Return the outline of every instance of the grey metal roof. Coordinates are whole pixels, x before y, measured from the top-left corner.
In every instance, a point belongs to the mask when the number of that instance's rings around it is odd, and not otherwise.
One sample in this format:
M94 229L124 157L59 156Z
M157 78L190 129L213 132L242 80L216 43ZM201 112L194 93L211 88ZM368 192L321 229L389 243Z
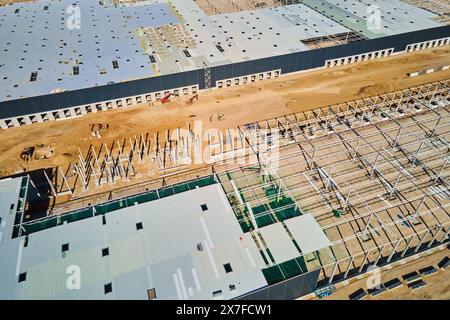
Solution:
M262 235L265 241L277 264L281 264L282 263L293 259L300 256L300 252L296 249L293 242L288 235L282 223L278 222L258 229Z
M439 18L436 14L411 5L400 0L337 0L303 0L303 3L324 15L331 18L346 27L356 31L372 39L392 35L425 29L436 27L442 25L437 21L432 19ZM381 21L381 29L372 29L368 24L368 19L376 10L379 10Z
M239 224L219 184L216 184L111 212L105 216L106 223L98 216L43 230L29 235L27 247L23 237L4 240L0 249L0 299L148 299L147 291L155 287L157 299L209 299L218 298L229 299L268 285L261 270L265 266L255 244L250 238L243 237ZM81 290L68 290L66 283L69 277L68 270L69 266L77 266L81 271ZM21 183L13 180L5 185L1 184L0 200L7 199L6 204L18 198L14 188ZM112 283L112 293L104 294L104 284ZM26 280L18 283L18 275L26 272ZM62 253L62 244L69 244L69 251ZM229 263L233 272L227 273L224 265ZM109 249L109 255L101 256L104 248ZM208 209L203 211L200 204L206 204ZM136 223L142 223L142 229L137 229Z
M98 1L87 2L83 1L64 0L60 1L40 1L25 3L19 3L0 8L0 27L2 31L0 46L0 100L51 93L57 89L73 89L93 86L132 79L152 76L152 70L149 58L141 49L139 43L133 33L139 25L157 26L180 22L178 18L174 16L167 4L157 4L136 8L131 7L109 8L100 5ZM75 2L81 9L80 29L69 29L66 25L70 15L65 12ZM30 82L31 72L37 72L37 81ZM79 67L79 75L72 75L74 65ZM113 69L112 60L118 60L119 69ZM47 5L49 10L43 10ZM15 9L20 9L17 14ZM102 70L107 74L101 74Z
M15 214L17 208L19 195L20 195L20 190L22 179L18 178L14 179L10 178L0 180L0 248L1 246L3 237L10 238L12 234L10 228L14 224Z
M302 251L303 254L307 254L331 246L331 242L327 237L320 226L311 214L305 214L285 221L286 225L297 243Z
M0 226L0 298L2 298L5 291L15 295L17 290L16 285L19 273L20 254L19 246L21 241L11 241L13 227L20 194L20 189L23 178L7 179L0 180L0 215L1 219Z

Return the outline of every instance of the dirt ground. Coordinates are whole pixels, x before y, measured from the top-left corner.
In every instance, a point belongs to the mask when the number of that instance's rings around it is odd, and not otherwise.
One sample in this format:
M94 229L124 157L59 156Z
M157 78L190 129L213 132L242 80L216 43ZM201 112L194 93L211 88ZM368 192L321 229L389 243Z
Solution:
M9 5L14 3L29 2L34 1L32 0L0 0L0 6L4 6Z
M443 300L450 300L450 275L448 270L439 270L438 272L429 276L423 277L423 281L427 284L424 287L414 290L409 289L405 283L403 282L403 286L399 287L392 291L386 291L377 297L367 296L363 300L422 300L426 299ZM399 264L394 268L381 271L381 282L388 282L396 277L403 281L402 276L404 275L432 265L437 268L437 263L441 261L444 257L449 255L449 249L434 252L429 255L422 253L421 257L405 264ZM353 281L348 284L338 288L332 295L325 298L322 300L348 300L350 294L361 288L367 291L367 278L365 277L362 279ZM310 299L318 300L317 296Z

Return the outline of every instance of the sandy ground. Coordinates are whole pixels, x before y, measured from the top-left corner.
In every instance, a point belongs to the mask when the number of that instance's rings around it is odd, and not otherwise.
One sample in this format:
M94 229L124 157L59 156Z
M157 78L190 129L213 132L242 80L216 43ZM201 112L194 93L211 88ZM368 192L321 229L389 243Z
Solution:
M386 291L377 297L368 296L363 300L414 300L433 299L450 300L450 275L449 270L444 271L440 270L436 273L429 276L423 277L423 281L427 284L424 287L414 290L409 289L402 279L402 276L409 273L432 265L437 268L437 263L441 261L444 257L449 255L449 249L436 251L428 255L423 252L420 257L404 264L398 264L391 269L383 269L380 274L382 282L390 281L396 277L403 281L403 286L399 287L392 291ZM361 288L367 291L367 273L365 278L358 280L354 280L348 284L338 287L336 291L330 296L322 299L325 300L348 300L350 294ZM310 299L318 300L318 297L311 297ZM405 260L409 261L410 257Z

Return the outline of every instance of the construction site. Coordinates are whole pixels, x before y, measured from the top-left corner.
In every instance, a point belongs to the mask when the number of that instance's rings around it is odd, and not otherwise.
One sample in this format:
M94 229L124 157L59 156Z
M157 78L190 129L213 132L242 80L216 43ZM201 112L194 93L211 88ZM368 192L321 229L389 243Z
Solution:
M0 299L238 299L242 300L275 299L449 299L448 250L450 223L449 214L450 46L449 7L446 1L276 1L226 0L118 1L89 4L42 1L8 1L0 7L1 27L12 27L37 9L46 12L78 4L81 8L81 30L71 30L66 45L55 39L64 61L53 69L46 68L45 50L34 53L43 69L35 71L26 54L22 63L14 32L1 44L0 115L0 251ZM102 24L115 15L127 26L123 29L110 26L118 40L125 36L131 47L115 49L114 44L89 50L71 40L102 42L106 31L91 22L83 32L84 14L93 13ZM74 292L65 287L66 267L75 264L84 269L90 282ZM374 5L380 10L381 30L370 28L366 15L373 13ZM367 285L375 269L381 273L381 284ZM41 40L31 36L30 47L39 48Z

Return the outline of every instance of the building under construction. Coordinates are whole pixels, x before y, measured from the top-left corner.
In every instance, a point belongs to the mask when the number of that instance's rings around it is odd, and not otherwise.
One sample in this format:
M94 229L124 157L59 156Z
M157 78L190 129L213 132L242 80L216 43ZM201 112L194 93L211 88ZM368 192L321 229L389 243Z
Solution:
M225 1L191 0L144 0L140 1L108 0L89 2L66 0L56 2L43 0L30 2L26 1L0 7L0 26L3 32L0 47L0 127L4 129L34 123L80 116L90 113L157 101L168 97L194 94L203 89L229 87L268 79L295 72L318 68L330 68L344 64L370 60L401 53L446 45L450 40L450 29L448 25L448 4L441 0L413 1L388 0L368 1L327 0L318 2L310 0L229 0Z
M334 287L363 278L372 267L390 268L446 248L449 241L449 132L450 80L423 81L421 85L404 85L404 89L374 94L350 101L256 121L256 116L226 129L208 129L206 137L195 126L205 115L187 119L187 128L152 127L153 132L140 133L126 138L121 134L105 140L94 140L109 130L109 122L89 124L91 137L84 137L74 128L72 142L88 141L68 151L52 143L34 141L42 138L36 132L18 156L24 162L39 160L39 170L21 172L0 181L0 299L241 299L291 299L332 291ZM146 0L58 1L41 0L19 2L0 7L0 128L5 129L143 104L165 103L176 97L187 96L190 105L202 90L222 90L307 70L333 68L409 52L450 45L449 4L440 0L321 0ZM401 80L448 72L449 64L429 66L397 77ZM210 115L210 127L224 119L224 113ZM2 131L7 133L26 132L26 128Z

